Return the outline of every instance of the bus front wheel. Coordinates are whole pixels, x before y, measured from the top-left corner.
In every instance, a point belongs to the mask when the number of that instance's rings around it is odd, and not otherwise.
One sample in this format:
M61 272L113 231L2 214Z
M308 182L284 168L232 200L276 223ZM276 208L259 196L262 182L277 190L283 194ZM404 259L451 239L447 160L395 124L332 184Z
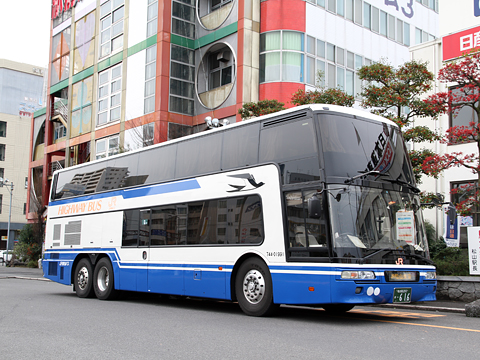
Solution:
M241 265L237 274L235 285L236 294L239 305L244 313L251 316L267 316L272 314L278 307L273 301L273 292L271 276L267 266L263 261L257 258L249 258Z
M114 288L114 279L113 268L109 259L104 257L105 258L100 259L95 268L94 277L94 289L96 297L101 300L111 300L116 298L117 292Z
M93 271L91 262L87 259L83 257L78 263L75 269L75 276L74 280L75 284L75 290L78 297L82 298L93 297L94 292L92 284L93 280Z

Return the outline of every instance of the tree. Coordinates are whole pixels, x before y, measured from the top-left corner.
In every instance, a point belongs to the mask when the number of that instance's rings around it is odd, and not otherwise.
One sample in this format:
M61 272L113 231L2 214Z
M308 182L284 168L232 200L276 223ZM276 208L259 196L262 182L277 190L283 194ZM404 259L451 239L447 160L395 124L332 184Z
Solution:
M442 109L430 106L422 100L422 96L431 89L434 76L427 68L427 64L413 60L405 63L397 68L389 64L384 60L360 68L358 72L359 79L364 81L361 106L372 110L371 112L389 119L398 124L406 142L410 141L414 143L432 142L441 138L426 126L415 126L414 121L415 117L437 117L442 113ZM409 154L417 184L421 182L421 176L425 173L422 166L425 159L435 155L432 151L425 148L417 150L411 150Z
M455 144L470 143L476 143L476 151L472 153L454 152L446 154L435 154L425 159L423 169L427 174L436 177L444 170L454 167L465 167L477 175L476 184L472 184L463 189L456 189L453 193L462 193L464 199L457 204L457 209L460 214L467 215L475 213L479 203L480 167L479 161L480 145L480 127L478 121L480 114L480 51L470 53L458 60L447 64L439 71L438 78L443 83L456 85L445 92L436 93L425 100L425 104L431 108L455 116L463 109L470 108L473 112L474 116L468 125L458 126L453 126L446 130L445 136L440 140L447 145ZM480 219L476 215L475 224L480 224Z
M280 111L285 110L284 103L282 103L277 100L269 100L265 99L267 100L262 100L258 102L250 102L243 104L242 108L239 109L238 112L243 120L250 119L250 118L268 114Z

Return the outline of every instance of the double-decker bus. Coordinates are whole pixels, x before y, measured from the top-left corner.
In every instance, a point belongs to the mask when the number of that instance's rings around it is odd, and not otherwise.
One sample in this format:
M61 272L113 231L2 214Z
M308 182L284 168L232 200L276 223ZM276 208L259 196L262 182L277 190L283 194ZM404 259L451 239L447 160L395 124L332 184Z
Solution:
M255 316L270 315L280 304L315 305L330 311L347 311L359 304L403 303L435 300L436 272L429 255L418 195L411 166L400 130L393 122L364 111L330 105L315 104L302 106L196 134L57 171L53 177L49 201L43 266L45 278L73 287L79 297L114 298L123 290L237 301L246 314Z

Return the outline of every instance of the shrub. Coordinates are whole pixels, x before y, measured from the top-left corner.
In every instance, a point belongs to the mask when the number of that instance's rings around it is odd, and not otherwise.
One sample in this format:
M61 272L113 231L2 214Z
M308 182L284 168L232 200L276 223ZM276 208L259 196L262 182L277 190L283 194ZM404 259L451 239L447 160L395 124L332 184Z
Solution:
M437 270L437 275L454 276L469 276L469 266L468 249L463 249L451 247L446 247L438 252L433 259L435 263Z

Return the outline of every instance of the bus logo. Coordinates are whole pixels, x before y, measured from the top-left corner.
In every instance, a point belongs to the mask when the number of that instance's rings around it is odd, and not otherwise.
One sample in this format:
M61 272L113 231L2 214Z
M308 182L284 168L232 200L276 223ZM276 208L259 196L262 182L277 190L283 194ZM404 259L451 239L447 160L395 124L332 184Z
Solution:
M243 180L242 184L230 184L228 185L235 189L233 190L229 190L226 192L236 192L252 190L253 189L258 188L264 185L264 183L262 182L257 183L253 175L249 173L244 173L246 174L231 175L227 176L234 178L241 179Z

